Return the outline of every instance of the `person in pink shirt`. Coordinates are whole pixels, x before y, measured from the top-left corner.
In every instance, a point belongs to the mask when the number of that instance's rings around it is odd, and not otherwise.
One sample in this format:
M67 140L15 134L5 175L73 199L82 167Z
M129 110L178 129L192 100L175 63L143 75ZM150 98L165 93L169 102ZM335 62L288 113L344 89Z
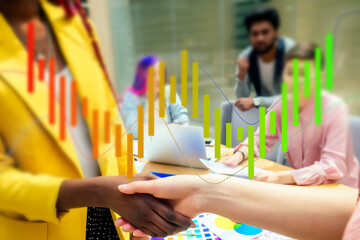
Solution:
M273 184L234 177L224 180L225 176L213 174L202 175L202 179L195 175L181 175L149 181L140 181L118 186L120 191L127 194L146 193L151 194L158 198L167 199L174 209L185 216L192 218L199 214L204 212L218 214L236 221L285 235L296 239L333 240L360 240L360 204L355 202L359 193L358 189L344 186L320 187L309 187ZM115 221L115 226L121 226L124 232L133 232L137 236L144 236L143 232L133 226L124 219L120 218Z
M316 45L312 43L302 43L297 45L287 53L285 66L283 74L283 81L287 83L289 92L288 107L288 152L286 152L286 158L295 170L289 171L273 172L269 171L260 173L255 176L255 180L284 184L313 185L337 182L353 187L358 187L359 175L359 164L354 154L349 127L348 114L347 106L341 99L326 91L322 90L321 100L322 104L322 121L321 125L316 125L314 121L314 86L315 64L314 62ZM277 141L281 141L281 100L274 102L272 110L276 111L276 134L270 134L270 114L266 114L265 127L265 138L266 152L270 151L274 148ZM293 59L299 59L299 72L300 76L299 85L299 126L293 126L292 93ZM235 148L234 155L225 157L219 161L230 166L236 166L248 158L248 146L247 139ZM304 95L303 81L304 77L304 62L310 61L311 73L311 93L307 99ZM259 130L254 134L255 147L254 151L255 157L259 157Z

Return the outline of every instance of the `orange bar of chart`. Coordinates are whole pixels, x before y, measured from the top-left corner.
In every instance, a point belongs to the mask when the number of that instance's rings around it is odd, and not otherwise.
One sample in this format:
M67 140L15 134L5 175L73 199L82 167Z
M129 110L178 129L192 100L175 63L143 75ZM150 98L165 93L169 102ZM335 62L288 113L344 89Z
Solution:
M104 118L104 142L106 143L110 143L110 111L105 111Z
M160 62L159 65L159 116L160 118L164 118L165 116L165 64L164 62Z
M155 102L154 93L154 68L152 67L150 67L148 71L148 103L149 107L148 112L148 135L150 136L154 136L154 100Z
M66 80L65 76L61 76L60 79L60 100L59 98L60 106L60 116L59 114L60 120L59 128L60 132L60 140L64 141L66 138Z
M88 114L88 100L87 98L83 98L82 101L82 105L81 103L82 107L82 116L83 118L87 118Z
M144 156L144 109L143 105L138 105L138 158L143 158Z
M127 133L127 177L128 179L132 179L133 177L133 134L129 133L128 135Z
M115 127L115 157L121 157L121 126L120 124L116 124Z
M121 126L120 124L116 124L115 129L115 156L117 157L121 157L121 141L122 135L121 137L122 131Z
M93 110L93 114L92 131L92 135L93 153L93 159L97 159L98 155L98 148L99 144L98 143L99 138L98 136L99 126L98 112L97 110Z
M51 124L55 124L55 70L55 59L51 58L49 64L49 123Z
M176 103L176 76L172 75L170 77L170 102L171 104Z
M45 65L45 61L42 57L41 59L38 59L38 77L39 81L44 81L44 73Z
M73 81L71 83L71 126L76 126L77 124L77 114L76 97L76 83L77 82Z

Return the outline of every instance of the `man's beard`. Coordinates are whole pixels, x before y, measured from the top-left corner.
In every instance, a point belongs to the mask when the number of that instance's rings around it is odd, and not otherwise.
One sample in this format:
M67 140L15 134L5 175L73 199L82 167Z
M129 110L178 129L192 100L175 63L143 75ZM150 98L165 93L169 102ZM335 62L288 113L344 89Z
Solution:
M274 39L271 44L266 47L266 48L262 50L257 50L259 49L254 48L256 52L258 55L262 55L267 53L275 46L276 40L277 39Z

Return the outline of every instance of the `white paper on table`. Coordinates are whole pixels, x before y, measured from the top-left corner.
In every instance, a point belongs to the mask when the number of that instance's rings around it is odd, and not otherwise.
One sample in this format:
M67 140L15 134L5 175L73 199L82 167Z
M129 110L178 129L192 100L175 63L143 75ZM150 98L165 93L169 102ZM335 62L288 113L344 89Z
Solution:
M133 140L133 154L134 156L138 156L138 140Z
M221 216L214 214L207 213L209 214L204 214L204 217L200 218L200 222L210 229L209 230L215 234L220 238L224 240L250 240L257 237L263 235L269 231L254 227L244 224L237 223Z
M200 159L202 162L204 164L212 171L216 173L228 175L233 175L235 176L247 178L248 176L248 167L243 166L231 167L221 163L208 161L209 160ZM255 167L254 169L254 173L255 175L258 173L268 171L263 169Z
M140 173L142 171L146 164L145 162L135 161L133 162L135 162L135 166L138 173Z

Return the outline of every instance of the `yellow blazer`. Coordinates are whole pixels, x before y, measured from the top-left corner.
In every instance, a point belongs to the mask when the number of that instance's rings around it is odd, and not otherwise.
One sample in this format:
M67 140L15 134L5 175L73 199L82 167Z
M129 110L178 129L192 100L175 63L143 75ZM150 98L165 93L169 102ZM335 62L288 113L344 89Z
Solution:
M41 240L48 239L55 240L60 239L73 240L85 239L87 208L73 209L64 214L58 214L55 207L60 186L64 179L70 179L83 178L83 173L72 141L68 131L66 141L59 141L59 121L54 125L50 125L48 121L48 84L35 80L35 91L31 94L27 92L27 54L26 49L18 39L0 12L0 172L0 238L8 240ZM78 15L70 19L66 18L63 9L44 0L40 1L54 31L64 57L77 84L79 98L87 97L89 102L89 117L86 119L90 132L92 128L91 111L95 109L99 110L99 127L104 126L103 114L105 110L111 110L111 119L115 119L119 115L115 100L91 45L91 41ZM99 154L107 152L98 158L98 162L102 175L111 175L126 174L126 137L122 142L122 158L116 159L112 144L104 144L102 133L99 133ZM129 239L129 234L123 233L117 228L120 239ZM117 216L112 211L113 219ZM121 118L116 122L122 124ZM56 105L57 116L59 109ZM112 133L116 130L112 127ZM35 76L37 76L36 65Z

